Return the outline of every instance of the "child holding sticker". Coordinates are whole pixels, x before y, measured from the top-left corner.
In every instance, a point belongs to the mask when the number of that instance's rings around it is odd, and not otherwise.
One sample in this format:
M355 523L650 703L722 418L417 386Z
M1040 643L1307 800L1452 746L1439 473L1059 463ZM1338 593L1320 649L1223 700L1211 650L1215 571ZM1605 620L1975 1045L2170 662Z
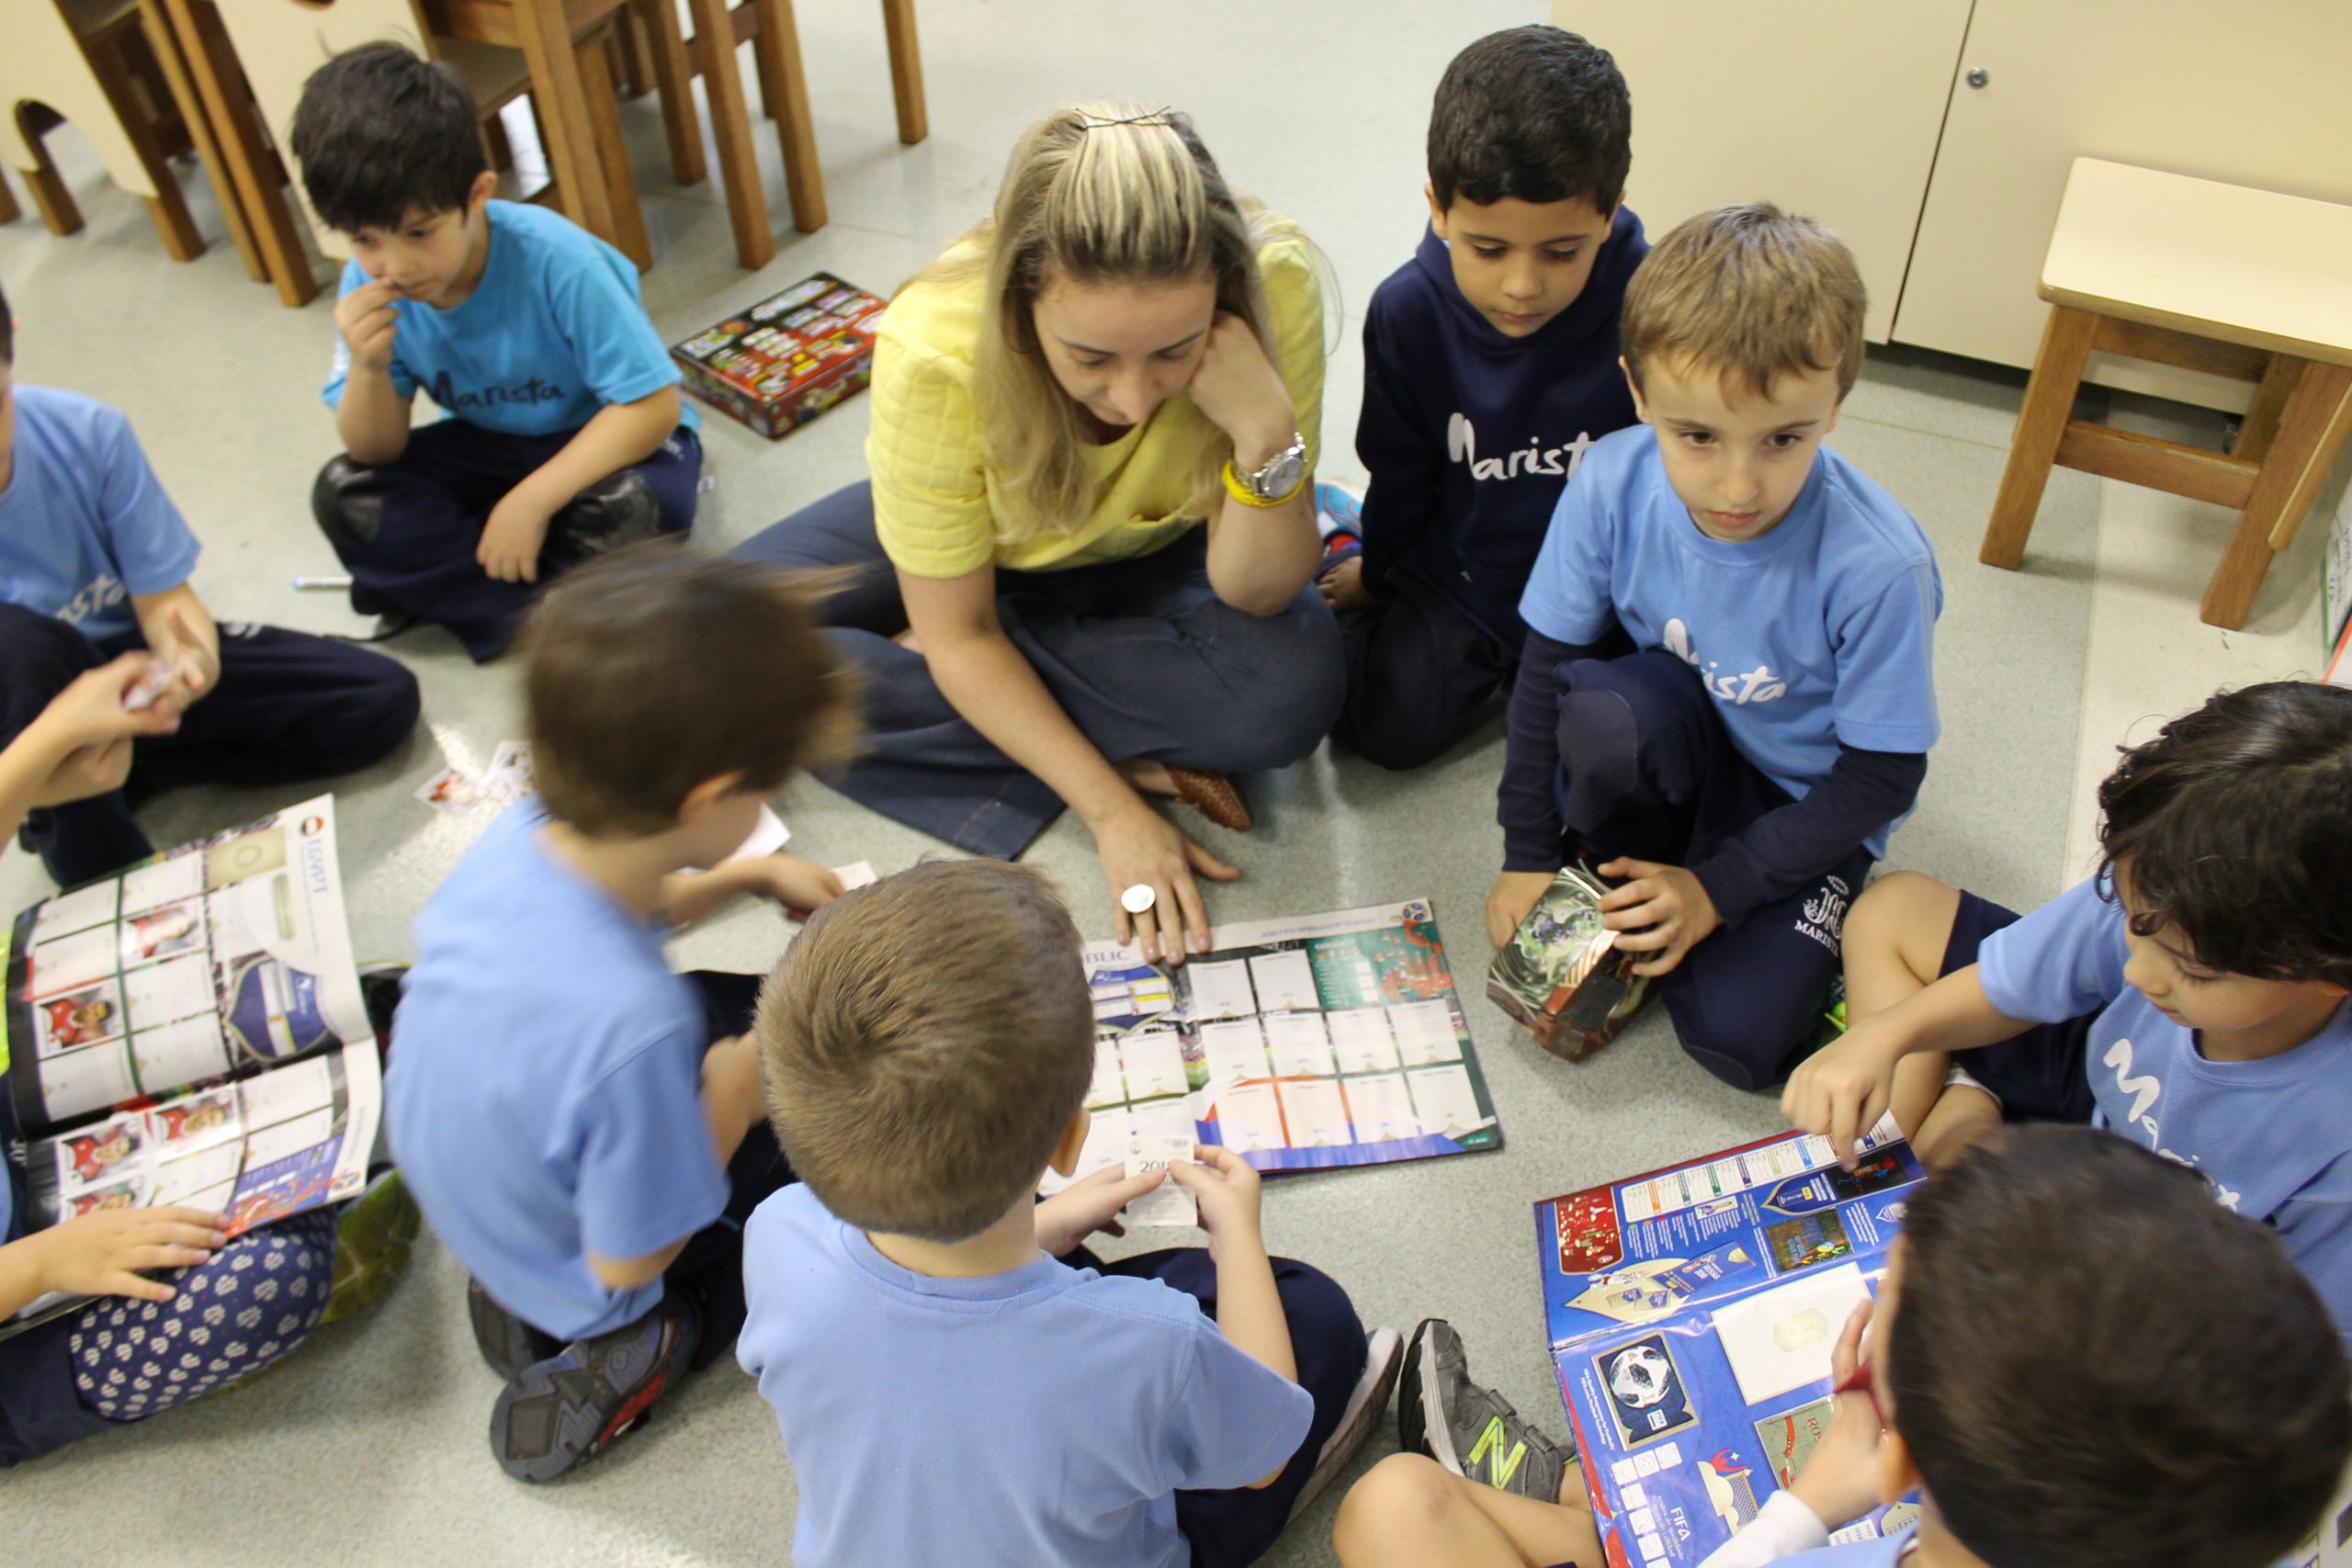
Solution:
M775 1133L801 1180L759 1206L743 1238L749 1314L738 1356L775 1410L800 1495L793 1559L803 1565L933 1562L1052 1562L1077 1567L1186 1562L1211 1568L1252 1562L1358 1449L1384 1409L1398 1351L1394 1331L1365 1332L1340 1287L1306 1264L1269 1258L1261 1235L1258 1174L1235 1153L1202 1145L1190 1161L1130 1178L1114 1167L1036 1202L1042 1174L1074 1170L1087 1134L1095 1026L1075 927L1042 875L984 860L920 864L820 910L767 981L755 1029ZM1169 1179L1193 1193L1209 1245L1097 1264L1081 1244ZM951 1461L908 1463L910 1434Z

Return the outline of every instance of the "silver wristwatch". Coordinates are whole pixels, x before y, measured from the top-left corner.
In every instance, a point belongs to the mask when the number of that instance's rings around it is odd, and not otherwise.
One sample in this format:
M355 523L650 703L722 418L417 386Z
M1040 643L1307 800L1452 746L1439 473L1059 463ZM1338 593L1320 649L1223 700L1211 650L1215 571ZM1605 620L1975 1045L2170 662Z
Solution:
M1291 443L1280 450L1262 467L1252 472L1244 472L1235 464L1235 474L1243 486L1262 502L1274 502L1287 498L1298 489L1305 476L1306 447L1302 434L1295 432Z

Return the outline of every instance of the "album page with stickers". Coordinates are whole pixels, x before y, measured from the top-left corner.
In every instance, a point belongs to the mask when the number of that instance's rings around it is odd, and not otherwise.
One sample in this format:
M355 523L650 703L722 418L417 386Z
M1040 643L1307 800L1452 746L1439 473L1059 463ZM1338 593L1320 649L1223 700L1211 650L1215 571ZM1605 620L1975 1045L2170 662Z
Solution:
M185 1203L228 1215L231 1235L355 1195L363 1186L381 1113L380 1063L348 937L336 852L333 797L322 795L241 829L198 840L121 874L61 893L16 917L8 950L0 1060L17 1234L103 1209Z
M1096 1068L1087 1097L1092 1122L1078 1169L1068 1180L1048 1176L1046 1192L1124 1160L1146 1140L1223 1145L1265 1173L1351 1168L1499 1148L1503 1138L1430 900L1413 899L1390 905L1212 929L1210 948L1172 969L1144 963L1134 948L1099 942L1082 950L1098 1029Z
M1856 1304L1875 1293L1909 1196L1924 1171L1889 1118L1870 1134L1857 1171L1843 1169L1826 1138L1792 1133L1537 1204L1536 1216L1549 1342L1605 1551L1612 1568L1678 1568L1700 1562L1753 1517L1772 1491L1790 1485L1829 1424L1834 1348ZM1916 1503L1888 1506L1832 1532L1836 1543L1882 1538L1917 1517Z

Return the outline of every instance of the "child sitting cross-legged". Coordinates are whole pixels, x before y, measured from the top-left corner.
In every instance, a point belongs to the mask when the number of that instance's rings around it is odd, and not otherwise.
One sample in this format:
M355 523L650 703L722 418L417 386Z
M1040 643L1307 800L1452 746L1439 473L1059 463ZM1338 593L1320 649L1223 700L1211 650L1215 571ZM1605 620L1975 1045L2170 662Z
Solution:
M1042 876L1017 865L987 860L922 864L842 898L815 916L764 987L756 1027L775 1129L801 1181L761 1204L743 1238L749 1313L737 1354L775 1411L800 1497L792 1559L803 1568L943 1562L1216 1568L1254 1561L1360 1446L1385 1405L1399 1348L1392 1330L1367 1335L1340 1287L1306 1264L1269 1258L1261 1234L1259 1177L1238 1155L1206 1145L1171 1175L1194 1196L1209 1244L1097 1264L1081 1244L1165 1177L1103 1170L1041 1203L1035 1195L1046 1171L1073 1172L1089 1128L1086 1098L1095 1056L1093 1015L1075 927Z
M2197 1172L2088 1128L2033 1127L1997 1132L1938 1173L1912 1200L1875 1306L1858 1311L1837 1351L1841 1383L1854 1370L1867 1326L1866 1385L1838 1395L1834 1418L1798 1476L1701 1568L1758 1568L1772 1562L1827 1568L2255 1568L2277 1562L2317 1520L2352 1453L2352 1376L2323 1304L2267 1228L2226 1212ZM1587 1513L1500 1494L1408 1453L1377 1465L1343 1502L1334 1537L1345 1568L1505 1568L1604 1562ZM1826 1531L1917 1490L1923 1508L1917 1529L1831 1547Z
M607 1446L687 1373L723 1352L741 1320L741 1224L790 1174L767 1131L749 1024L759 985L755 976L672 973L662 946L668 931L748 892L805 912L840 893L834 874L787 855L726 860L753 831L762 805L802 762L836 753L849 727L849 692L790 579L774 568L698 558L657 541L591 563L551 589L526 631L526 696L538 794L511 806L468 852L415 922L419 955L399 1008L385 1088L390 1145L426 1219L473 1278L468 1303L479 1349L504 1382L491 1416L492 1449L510 1475L551 1480Z

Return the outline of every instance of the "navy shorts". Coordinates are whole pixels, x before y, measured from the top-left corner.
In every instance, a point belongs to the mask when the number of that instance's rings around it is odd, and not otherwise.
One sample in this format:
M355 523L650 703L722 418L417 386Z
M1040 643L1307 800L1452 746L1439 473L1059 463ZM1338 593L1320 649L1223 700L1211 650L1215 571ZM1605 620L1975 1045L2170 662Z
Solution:
M2037 1024L2011 1039L1953 1055L1953 1063L1999 1100L2006 1122L2051 1122L2088 1124L2096 1108L2086 1064L2088 1033L2096 1013L2052 1024ZM1939 976L1975 963L1982 941L2021 918L2014 911L1962 890Z

